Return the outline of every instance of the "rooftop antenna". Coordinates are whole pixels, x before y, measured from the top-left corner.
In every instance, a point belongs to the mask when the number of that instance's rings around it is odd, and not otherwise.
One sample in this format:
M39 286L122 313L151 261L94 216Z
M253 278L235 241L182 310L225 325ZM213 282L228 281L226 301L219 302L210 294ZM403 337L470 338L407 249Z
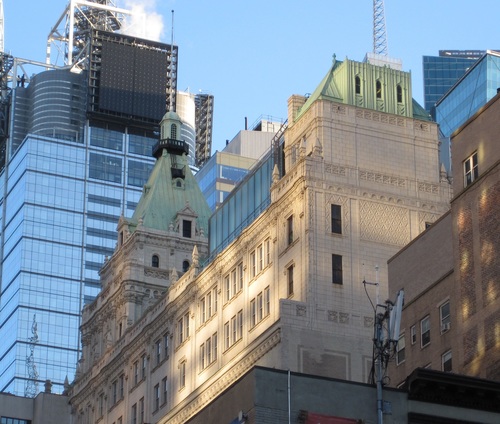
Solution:
M386 32L385 16L384 7L384 0L373 0L373 53L384 56L388 55L387 39Z
M172 20L171 29L171 50L170 71L171 76L173 73L173 59L174 37L174 10L171 10L171 22ZM171 84L170 89L169 107L169 111L173 111L173 100L174 93L173 84Z
M30 354L26 359L26 365L28 373L28 379L26 383L25 392L25 397L31 398L35 397L38 391L38 379L39 375L36 366L34 358L34 351L35 347L39 340L37 330L36 313L33 316L33 321L31 330L32 336L28 340L29 344Z

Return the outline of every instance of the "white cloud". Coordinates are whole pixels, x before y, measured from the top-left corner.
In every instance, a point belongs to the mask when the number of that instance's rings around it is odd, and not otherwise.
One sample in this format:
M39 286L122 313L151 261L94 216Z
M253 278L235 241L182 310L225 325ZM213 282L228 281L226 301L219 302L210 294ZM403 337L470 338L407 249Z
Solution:
M126 17L122 32L125 34L156 41L160 41L163 35L164 27L163 20L163 16L156 12L156 0L143 0L139 1L129 0L123 0L122 3L123 3L122 7L131 11L132 15Z

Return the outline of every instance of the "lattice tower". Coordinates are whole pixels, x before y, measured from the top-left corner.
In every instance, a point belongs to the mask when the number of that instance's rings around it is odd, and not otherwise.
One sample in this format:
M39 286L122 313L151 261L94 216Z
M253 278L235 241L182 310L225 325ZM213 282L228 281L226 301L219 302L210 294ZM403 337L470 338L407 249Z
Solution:
M387 39L386 30L385 18L384 5L384 0L373 0L373 53L386 56L388 55Z

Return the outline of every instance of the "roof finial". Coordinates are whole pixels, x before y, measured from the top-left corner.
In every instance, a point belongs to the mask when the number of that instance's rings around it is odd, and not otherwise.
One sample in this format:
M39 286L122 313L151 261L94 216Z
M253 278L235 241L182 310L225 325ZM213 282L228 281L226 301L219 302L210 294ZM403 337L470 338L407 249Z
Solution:
M334 53L332 57L332 65L335 66L336 62L336 54Z

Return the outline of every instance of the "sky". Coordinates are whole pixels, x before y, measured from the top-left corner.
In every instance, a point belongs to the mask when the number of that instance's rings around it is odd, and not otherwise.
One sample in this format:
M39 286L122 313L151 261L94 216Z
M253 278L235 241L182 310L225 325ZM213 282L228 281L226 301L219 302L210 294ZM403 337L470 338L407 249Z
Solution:
M244 126L247 117L249 127L261 116L282 120L287 119L287 102L290 95L312 93L331 66L333 54L339 60L348 59L362 61L366 53L373 50L373 0L254 0L250 1L234 0L115 0L117 6L135 9L147 16L148 38L159 38L161 42L170 43L172 38L172 10L174 10L174 44L179 46L178 90L213 94L215 99L212 153L223 148ZM498 17L500 13L500 0L421 0L415 1L385 0L386 31L389 57L402 59L403 70L412 72L413 98L423 105L422 60L423 55L438 55L438 50L453 49L500 49ZM68 0L31 0L19 1L7 0L3 2L4 14L4 50L16 57L44 62L45 58L48 34L63 12Z

